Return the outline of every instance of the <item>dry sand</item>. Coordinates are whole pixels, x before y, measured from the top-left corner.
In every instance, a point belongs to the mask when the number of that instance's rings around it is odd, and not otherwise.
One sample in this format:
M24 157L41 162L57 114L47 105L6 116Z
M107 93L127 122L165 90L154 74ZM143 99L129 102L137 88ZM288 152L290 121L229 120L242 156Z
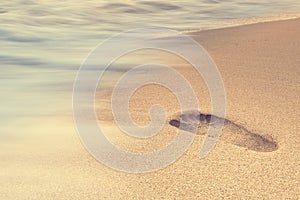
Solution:
M0 199L218 199L222 198L243 199L300 199L300 169L300 110L300 19L256 24L230 28L191 33L208 51L217 64L223 78L227 95L226 119L245 128L251 133L273 138L277 148L272 151L258 151L230 142L235 129L228 129L226 133L229 137L228 141L221 139L209 156L202 160L197 157L204 136L199 134L190 148L179 160L166 168L152 173L142 174L131 174L115 171L97 162L82 146L74 128L71 114L61 117L55 116L18 122L14 131L21 131L26 137L20 138L13 134L1 142L0 163ZM158 102L164 104L170 120L179 110L175 97L168 91L160 86L144 86L133 95L130 106L134 120L141 125L148 124L147 112L151 104ZM147 152L164 146L176 134L177 128L167 124L160 134L148 140L133 140L111 127L112 119L109 113L99 109L99 120L105 123L109 130L114 130L110 136L112 141L121 147L136 152ZM203 112L208 113L210 108L209 97L202 80L185 63L172 61L167 64L173 65L190 81L197 94ZM66 104L67 108L71 109L71 105ZM108 91L106 98L110 96Z

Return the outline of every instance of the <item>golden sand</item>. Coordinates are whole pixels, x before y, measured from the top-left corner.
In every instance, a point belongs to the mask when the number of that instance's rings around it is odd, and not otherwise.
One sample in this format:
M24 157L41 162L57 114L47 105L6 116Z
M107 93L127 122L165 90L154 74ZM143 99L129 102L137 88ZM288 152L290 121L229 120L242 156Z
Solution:
M147 174L132 174L115 171L97 162L82 146L74 128L71 113L67 118L55 116L14 124L27 137L15 140L13 135L1 142L0 163L0 199L218 199L223 198L242 199L299 199L300 171L300 126L299 122L300 116L300 19L283 21L262 23L231 28L189 33L206 48L218 66L224 81L227 96L226 119L245 127L249 132L272 137L278 148L273 151L256 151L230 142L231 133L236 129L228 130L229 142L221 139L208 157L202 160L198 158L198 152L204 138L202 134L197 135L193 144L181 158L167 168ZM150 105L158 101L165 106L170 120L178 111L178 104L170 92L159 86L144 86L133 95L130 106L133 118L139 125L145 125L149 120L147 113ZM111 141L132 152L147 152L164 146L176 132L177 128L167 124L161 134L147 140L133 140L112 127L112 116L107 112L105 116L100 110L99 121L105 121L107 128L112 130ZM201 111L208 113L210 108L209 97L202 80L191 69L183 64L177 69L190 80L201 105ZM109 93L105 97L109 100Z

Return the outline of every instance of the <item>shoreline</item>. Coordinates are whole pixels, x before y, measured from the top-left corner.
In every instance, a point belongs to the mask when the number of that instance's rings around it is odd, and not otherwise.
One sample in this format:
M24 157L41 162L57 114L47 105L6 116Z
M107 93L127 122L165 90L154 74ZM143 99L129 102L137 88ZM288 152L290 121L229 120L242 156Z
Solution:
M289 20L298 19L300 18L300 11L292 11L294 12L281 13L268 16L254 17L247 18L235 19L223 21L216 27L211 28L195 29L179 31L180 33L191 35L191 34L203 31L207 31L218 30L222 29L239 27L244 26L257 24L271 22L276 22Z
M244 127L252 133L245 132L245 136L271 135L278 145L278 149L270 152L261 152L249 150L231 142L233 134L240 126L228 126L224 141L219 141L211 153L203 160L199 159L198 153L204 137L197 134L193 143L183 156L171 165L158 171L144 174L132 174L116 171L107 167L94 159L83 146L74 127L71 104L72 91L62 91L62 96L58 96L56 91L51 98L61 100L53 106L53 110L63 109L68 111L68 116L58 113L57 115L40 117L30 116L6 131L8 135L14 133L13 137L1 140L2 148L0 155L1 170L0 175L0 199L143 199L147 198L160 199L168 198L207 199L241 198L252 199L297 199L299 192L299 168L300 126L298 122L300 118L299 105L300 84L299 80L300 70L299 66L300 38L300 19L292 19L197 32L193 35L194 39L204 46L216 63L224 80L227 96L226 119ZM149 86L137 91L133 98L132 115L141 126L147 124L149 104L158 102L166 106L168 113L173 114L179 111L174 96L163 89ZM166 125L163 133L152 139L132 142L129 137L112 135L112 140L123 148L138 152L150 151L160 148L172 139L177 128ZM201 105L201 111L210 112L209 96L206 92L202 79L189 68L184 65L179 70L190 80ZM180 61L170 60L171 64L180 65ZM31 98L19 100L25 105L26 101L30 102ZM106 120L112 120L106 115L100 115ZM243 142L243 137L234 143ZM44 90L38 94L43 94Z

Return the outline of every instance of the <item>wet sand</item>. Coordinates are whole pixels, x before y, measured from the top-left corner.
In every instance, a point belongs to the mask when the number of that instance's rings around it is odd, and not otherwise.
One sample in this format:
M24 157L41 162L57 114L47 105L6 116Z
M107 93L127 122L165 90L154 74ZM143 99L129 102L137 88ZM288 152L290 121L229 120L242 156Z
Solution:
M71 92L65 95L67 100L62 105L71 111L64 115L44 116L14 123L14 130L6 128L7 138L1 140L0 165L0 199L210 199L231 198L260 199L299 199L300 154L299 123L300 67L300 19L282 21L262 23L237 27L189 33L206 48L218 66L224 82L227 96L226 119L235 124L244 127L247 131L241 139L254 136L248 133L255 133L257 137L272 138L272 142L276 143L276 148L271 151L256 151L231 142L235 127L226 131L228 140L220 139L211 153L204 159L198 159L198 153L205 134L197 134L193 143L186 153L176 162L164 169L146 174L132 174L115 171L97 162L83 147L75 130L70 106ZM148 110L151 105L158 102L165 106L170 121L179 111L178 103L172 94L162 87L149 85L142 88L133 95L130 104L133 119L137 124L144 125L148 123ZM160 134L147 140L134 140L123 134L113 126L111 113L98 109L98 117L111 132L110 139L121 147L134 152L147 152L164 146L176 133L178 129L167 123ZM191 83L199 100L201 113L210 113L209 95L203 81L186 63L169 60ZM18 136L17 132L22 132L23 138ZM107 94L102 100L109 99L109 94Z

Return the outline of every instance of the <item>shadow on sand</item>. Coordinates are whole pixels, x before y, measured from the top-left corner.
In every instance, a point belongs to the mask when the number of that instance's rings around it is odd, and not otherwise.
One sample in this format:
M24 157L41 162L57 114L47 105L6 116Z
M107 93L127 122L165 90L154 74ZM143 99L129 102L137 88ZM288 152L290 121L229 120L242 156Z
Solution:
M190 132L194 132L193 126L197 128L197 134L206 134L207 130L209 126L213 127L219 123L224 121L224 125L220 137L221 140L229 143L255 151L262 152L269 152L274 151L278 149L277 143L269 136L263 136L259 134L250 131L246 129L246 128L231 121L220 117L209 114L200 113L199 111L187 111L172 118L169 122L170 125L178 128L185 131Z

